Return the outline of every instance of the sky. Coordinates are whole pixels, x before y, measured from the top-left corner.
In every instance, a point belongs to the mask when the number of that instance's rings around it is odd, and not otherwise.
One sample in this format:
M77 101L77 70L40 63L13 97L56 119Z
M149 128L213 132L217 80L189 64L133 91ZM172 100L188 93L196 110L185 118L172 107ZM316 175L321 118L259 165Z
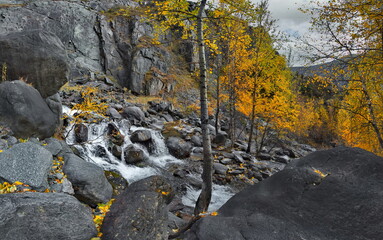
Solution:
M301 37L309 33L310 23L310 16L299 11L299 8L309 4L310 0L269 0L269 9L274 19L278 19L277 20L278 29L287 35L289 35L292 42L289 44L284 44L292 47L293 51L293 59L292 66L299 66L304 65L308 62L306 60L301 58L299 50L295 46L296 41L294 37ZM287 50L281 50L281 54L287 54ZM259 0L251 0L256 4Z

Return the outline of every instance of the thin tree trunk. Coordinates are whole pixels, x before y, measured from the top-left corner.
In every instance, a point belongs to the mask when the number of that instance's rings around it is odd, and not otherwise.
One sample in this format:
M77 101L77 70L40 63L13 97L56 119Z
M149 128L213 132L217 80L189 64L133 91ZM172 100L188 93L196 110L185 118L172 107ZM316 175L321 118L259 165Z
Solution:
M368 110L371 118L370 123L372 126L377 136L379 143L381 149L383 149L383 139L381 131L378 125L374 109L373 107L371 98L368 92L366 84L362 81L362 84L363 92L365 96L366 97Z
M215 127L216 135L218 135L220 126L219 123L220 106L220 82L218 77L217 80L216 92L217 96L216 108L215 121Z
M248 144L246 152L249 153L251 152L251 146L253 137L254 125L255 116L256 100L257 95L256 92L257 85L255 84L254 84L252 96L252 107L251 116L250 127L250 131L249 135Z
M202 212L207 212L210 202L212 193L212 156L211 143L209 134L208 123L208 116L207 93L206 66L205 49L204 45L203 28L203 15L207 0L201 0L200 6L197 18L197 37L199 54L200 76L200 93L201 115L201 122L203 145L203 157L202 190L196 203L194 214L198 215Z

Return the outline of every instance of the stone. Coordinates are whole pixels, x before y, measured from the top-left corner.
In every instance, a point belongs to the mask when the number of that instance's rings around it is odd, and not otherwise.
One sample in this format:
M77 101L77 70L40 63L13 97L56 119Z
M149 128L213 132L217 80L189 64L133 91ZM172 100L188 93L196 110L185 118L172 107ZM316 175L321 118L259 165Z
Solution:
M58 140L54 138L48 138L44 140L46 141L44 142L47 144L42 146L49 151L53 156L57 156L59 152L63 150L63 148L59 140Z
M113 145L111 149L112 154L117 158L119 158L120 159L122 155L122 147L117 145Z
M192 150L192 146L190 142L186 142L186 141L180 138L176 137L168 137L170 138L166 139L166 145L169 150L169 153L175 157L181 159L182 159L186 158L190 156Z
M380 239L383 234L383 204L380 197L383 190L383 158L361 149L354 148L340 147L316 152L288 164L285 169L275 174L265 181L249 187L234 196L218 210L218 215L214 217L206 217L196 222L184 239L216 240L227 239L256 239L267 239L271 240L288 239L305 239L326 240L330 239L345 240L351 239L355 240Z
M88 128L85 124L79 123L81 124L76 124L74 128L75 138L76 142L80 144L88 141Z
M93 222L92 212L90 208L82 204L75 198L67 194L59 193L47 193L27 192L25 193L0 194L0 235L2 239L13 240L19 240L26 239L30 240L51 239L86 240L96 236L97 232L96 228Z
M143 161L147 159L148 159L148 157L144 151L140 148L133 144L131 144L124 149L124 159L127 164L135 164Z
M103 240L138 239L143 239L162 240L168 238L168 231L167 227L168 223L168 208L167 206L171 201L173 197L173 191L171 186L162 176L154 176L132 183L122 194L118 196L112 205L109 212L106 215L101 230L103 234Z
M198 147L202 147L202 139L201 137L197 135L193 135L190 140L193 144L194 146Z
M289 163L290 159L288 156L284 155L282 156L279 155L275 157L275 161L278 162L286 164Z
M63 171L67 176L68 180L71 182L75 192L75 197L81 201L91 206L94 206L99 203L105 203L109 201L112 196L113 188L105 177L103 169L102 169L94 164L87 162L73 154L65 154L64 157L64 162Z
M21 138L25 138L36 137L42 139L50 137L53 135L56 129L60 124L60 122L57 115L52 111L36 89L22 81L16 80L18 81L7 81L0 84L0 124L7 126L11 129L16 137Z
M4 179L5 181L13 183L13 182L18 181L31 186L32 188L40 190L44 190L48 188L48 181L47 183L48 174L51 168L53 159L52 154L47 150L41 146L30 142L20 143L15 145L9 149L4 151L0 153L0 178Z
M214 137L214 138L212 142L215 144L222 146L224 146L226 142L227 138L227 135L219 133Z
M218 174L225 175L227 171L229 168L226 166L222 164L218 163L213 163L213 168L216 174Z
M138 107L132 106L131 107L127 107L123 109L122 115L123 117L128 119L131 121L139 123L145 120L145 116L144 112Z
M106 115L113 119L118 119L116 120L122 119L122 118L121 114L114 108L110 107L106 110Z
M121 195L122 191L123 193L128 186L128 183L126 179L121 176L118 172L114 171L105 171L105 175L111 185L112 185L113 189L113 196Z
M15 32L5 35L0 35L0 47L2 50L0 53L0 65L7 64L7 80L13 80L23 78L29 83L33 85L40 93L44 99L57 93L58 91L68 80L69 69L68 60L64 46L59 38L50 32L39 30L27 30L20 32Z
M134 132L132 134L130 138L132 142L145 142L151 140L152 138L150 130L145 129L143 130L137 130Z

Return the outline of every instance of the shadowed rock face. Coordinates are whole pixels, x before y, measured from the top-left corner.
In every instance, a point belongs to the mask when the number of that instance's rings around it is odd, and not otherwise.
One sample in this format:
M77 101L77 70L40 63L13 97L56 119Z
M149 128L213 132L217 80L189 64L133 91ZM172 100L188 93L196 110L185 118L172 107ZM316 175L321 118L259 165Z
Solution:
M361 149L341 147L325 151L319 151L291 163L282 171L262 182L246 189L233 197L219 211L219 215L215 217L207 217L197 222L185 238L190 239L252 239L273 240L282 239L291 240L302 239L325 240L368 240L380 239L383 235L383 204L382 200L383 184L383 158Z
M61 115L61 109L52 110L44 100L36 89L21 81L13 81L11 82L7 81L0 84L0 124L3 124L9 127L14 132L15 136L23 138L36 137L42 139L47 138L53 135L56 129L60 124L59 116Z

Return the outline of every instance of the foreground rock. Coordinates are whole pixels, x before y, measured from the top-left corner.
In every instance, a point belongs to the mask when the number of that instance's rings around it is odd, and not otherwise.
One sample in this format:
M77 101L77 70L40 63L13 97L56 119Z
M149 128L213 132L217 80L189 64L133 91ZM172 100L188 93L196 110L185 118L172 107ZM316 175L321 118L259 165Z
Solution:
M125 192L118 196L116 200L111 207L104 220L101 231L103 234L103 240L118 240L122 239L139 240L145 239L160 240L168 238L167 228L168 220L168 211L167 204L169 204L173 195L171 186L165 181L163 177L157 176L153 176L131 184Z
M72 184L75 191L75 196L81 201L90 205L90 206L94 206L99 203L106 203L112 198L113 188L107 180L102 169L94 164L87 162L73 154L65 154L64 157L65 164L64 165L63 170Z
M186 141L180 138L176 137L171 137L166 140L166 146L168 147L169 151L170 154L177 158L182 159L186 158L190 156L192 150L192 146L190 142L186 142Z
M23 81L4 82L0 84L0 124L3 124L9 127L14 133L16 137L24 138L35 137L42 139L52 136L60 123L59 117L54 113L41 96L37 90L23 82Z
M357 148L337 148L329 150L317 152L293 162L282 171L262 182L248 188L231 198L218 212L218 216L205 218L197 222L185 238L190 239L220 239L259 239L276 240L282 239L291 240L302 239L325 240L333 239L342 240L371 240L380 239L383 235L383 203L380 196L383 191L383 158Z
M48 188L48 184L47 180L48 174L51 168L53 158L51 153L44 148L31 142L27 142L14 145L11 149L4 151L0 153L0 178L6 181L11 182L19 181L26 184L30 185L34 189L44 190Z
M43 98L56 94L60 88L62 86L68 81L69 69L68 60L64 46L59 38L52 33L40 30L28 31L11 33L4 36L0 36L0 65L6 64L7 68L7 79L11 80L23 78L29 83L30 83L39 91Z
M92 214L90 208L82 204L76 199L70 195L58 193L31 193L0 194L0 233L1 239L14 240L28 239L29 240L54 239L83 240L88 240L97 234L93 221Z

